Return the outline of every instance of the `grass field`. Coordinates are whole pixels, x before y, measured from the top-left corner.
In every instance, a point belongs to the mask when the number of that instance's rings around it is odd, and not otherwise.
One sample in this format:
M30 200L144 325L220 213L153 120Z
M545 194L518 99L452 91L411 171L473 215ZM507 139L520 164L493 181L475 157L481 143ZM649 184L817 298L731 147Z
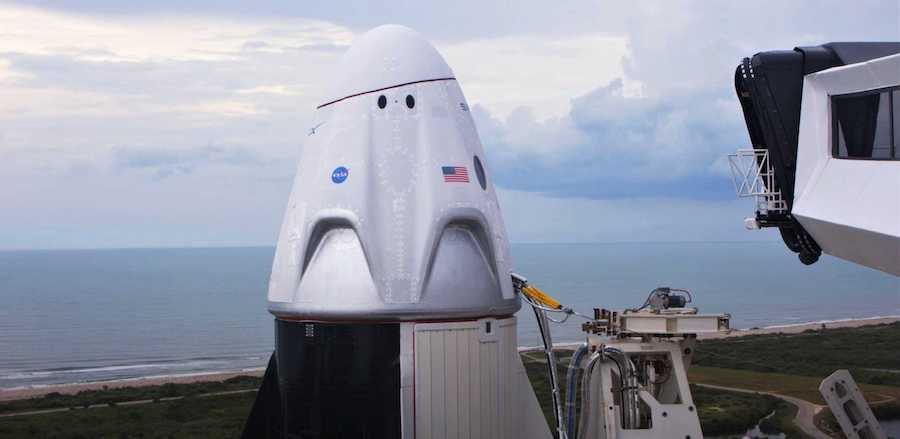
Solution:
M245 420L255 397L255 392L242 393L209 397L189 396L181 400L160 402L131 406L118 406L84 409L77 409L47 414L0 418L0 438L50 438L83 439L106 438L118 439L135 438L239 438Z
M42 398L38 398L4 402L0 403L0 414L12 412L33 411L65 407L84 407L92 405L113 403L127 401L156 400L168 398L183 397L250 389L257 389L262 382L261 377L245 376L239 376L219 382L202 382L187 384L178 384L170 383L157 386L127 387L111 389L82 391L73 395L64 395L57 393L50 393Z
M696 366L692 366L688 374L691 382L741 388L751 390L771 392L792 396L820 405L826 405L818 390L818 386L823 377L812 377L773 373L764 373L752 371ZM871 403L883 402L900 399L900 387L880 385L860 384L860 389L865 393L867 400Z
M693 361L694 365L762 372L816 377L820 380L838 369L849 369L857 383L878 384L900 386L900 327L898 323L849 328L826 329L793 334L772 334L705 340L699 342Z

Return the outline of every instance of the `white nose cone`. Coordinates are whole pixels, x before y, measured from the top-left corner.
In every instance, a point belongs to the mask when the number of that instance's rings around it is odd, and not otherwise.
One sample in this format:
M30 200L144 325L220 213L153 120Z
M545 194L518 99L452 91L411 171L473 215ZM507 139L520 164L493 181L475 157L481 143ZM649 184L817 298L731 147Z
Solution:
M406 320L470 318L511 315L520 307L511 285L508 243L490 175L485 168L483 151L465 99L446 62L419 34L402 26L380 26L361 37L345 55L328 98L317 110L318 123L304 143L291 196L276 250L268 295L270 312L281 318L304 320Z
M406 27L397 25L383 25L368 32L356 41L344 56L336 72L336 76L323 104L334 102L338 100L364 93L421 81L452 79L455 75L435 48L418 33Z

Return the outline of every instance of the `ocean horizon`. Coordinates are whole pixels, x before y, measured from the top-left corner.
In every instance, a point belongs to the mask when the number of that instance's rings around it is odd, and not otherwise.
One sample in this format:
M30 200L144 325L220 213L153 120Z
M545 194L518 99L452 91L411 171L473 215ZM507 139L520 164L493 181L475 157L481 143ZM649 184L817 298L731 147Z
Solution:
M274 347L273 322L266 308L266 290L274 249L270 247L207 247L185 248L28 250L0 250L0 353L0 389L137 378L255 370L264 367ZM618 309L640 305L650 290L661 285L688 289L693 293L695 306L705 313L730 312L734 328L763 327L900 315L900 278L826 256L816 265L804 266L779 242L632 242L628 243L519 243L511 246L516 271L565 304L588 315L594 307ZM539 343L533 315L525 308L519 312L519 346L533 346ZM552 326L555 341L578 341L581 321L573 316L566 324Z

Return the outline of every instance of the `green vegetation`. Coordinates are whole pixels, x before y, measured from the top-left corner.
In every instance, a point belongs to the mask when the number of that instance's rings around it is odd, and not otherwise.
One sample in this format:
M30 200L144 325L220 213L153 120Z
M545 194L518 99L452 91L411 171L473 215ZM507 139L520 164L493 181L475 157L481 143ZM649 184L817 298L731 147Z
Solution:
M900 419L900 403L896 401L886 403L871 405L871 408L876 419Z
M521 357L528 376L544 414L545 418L553 431L555 424L555 418L552 411L552 400L546 358L543 352L525 352ZM572 354L572 350L556 350L557 362L557 371L560 382L561 390L560 401L564 404L566 392L564 383L568 365L571 359ZM576 405L576 409L580 406Z
M819 429L826 433L834 436L839 434L841 432L841 428L833 414L827 407L815 415L815 422Z
M762 373L754 371L727 369L697 366L692 366L688 372L689 380L693 383L699 383L730 387L734 387L756 391L771 392L803 399L819 405L826 405L818 390L818 386L822 378L772 373ZM887 401L900 398L900 387L862 384L860 388L865 394L868 401L872 402Z
M829 329L792 334L761 335L701 341L695 351L694 365L689 372L690 382L734 387L776 393L803 399L819 405L825 404L818 390L821 379L838 369L849 369L870 403L876 418L883 420L900 418L900 356L890 354L900 351L900 323L865 327ZM821 430L840 436L840 429L831 412L826 409L816 415L815 421ZM766 420L761 427L786 432L793 428L790 415L779 420L777 416Z
M760 422L760 430L764 433L771 434L784 433L787 439L803 439L807 437L793 422L797 414L798 408L794 405L780 399L776 399L776 404L774 413Z
M820 380L838 369L849 369L855 380L860 383L900 386L900 355L890 355L900 351L900 322L891 324L877 325L855 328L843 328L808 331L797 334L773 334L737 337L701 341L695 352L694 365L815 377Z
M698 409L698 414L704 434L710 436L737 435L742 434L757 425L761 419L774 412L781 407L779 399L769 396L732 392L692 385L691 390L693 399Z
M187 384L178 384L170 383L158 386L132 387L84 391L71 395L65 395L58 393L51 393L41 398L4 402L0 403L0 413L42 410L57 408L80 407L86 407L92 405L116 403L128 401L155 400L171 398L258 388L261 383L261 377L243 376L238 376L219 382L202 382Z
M244 421L255 397L254 391L210 397L189 396L183 399L130 406L118 405L111 407L76 409L54 413L0 418L0 438L63 438L67 439L108 438L114 439L137 438L235 438L240 436Z
M806 400L820 405L824 403L817 389L821 379L817 378L771 373L762 373L752 371L693 366L687 371L690 382L737 388L763 392L773 392Z

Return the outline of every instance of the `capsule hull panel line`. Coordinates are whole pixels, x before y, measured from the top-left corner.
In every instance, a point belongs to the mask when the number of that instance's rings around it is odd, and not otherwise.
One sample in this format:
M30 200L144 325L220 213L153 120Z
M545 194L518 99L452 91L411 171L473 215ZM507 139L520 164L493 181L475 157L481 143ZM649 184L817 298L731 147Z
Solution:
M403 26L389 25L376 28L360 37L347 52L305 138L277 246L268 291L268 309L276 317L276 347L243 437L430 437L428 433L463 428L459 437L551 437L516 350L514 313L521 307L513 288L508 241L491 177L468 105L451 69L434 47L419 34ZM538 421L515 423L513 415Z

